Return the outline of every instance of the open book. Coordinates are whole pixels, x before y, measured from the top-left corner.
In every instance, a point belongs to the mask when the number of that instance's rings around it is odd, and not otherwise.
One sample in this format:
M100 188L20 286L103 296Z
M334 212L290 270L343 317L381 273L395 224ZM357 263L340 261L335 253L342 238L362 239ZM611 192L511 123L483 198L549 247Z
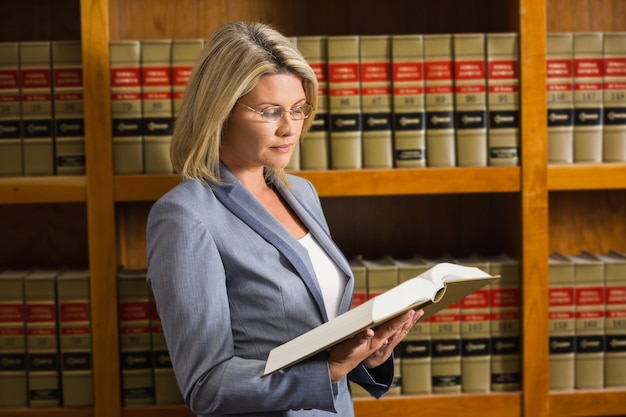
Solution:
M448 263L439 263L423 273L410 279L317 327L271 350L262 377L266 376L293 365L369 328L373 327L400 315L411 309L424 309L424 314L419 321L423 321L437 312L451 305L471 293L487 285L498 277L492 276L477 268Z

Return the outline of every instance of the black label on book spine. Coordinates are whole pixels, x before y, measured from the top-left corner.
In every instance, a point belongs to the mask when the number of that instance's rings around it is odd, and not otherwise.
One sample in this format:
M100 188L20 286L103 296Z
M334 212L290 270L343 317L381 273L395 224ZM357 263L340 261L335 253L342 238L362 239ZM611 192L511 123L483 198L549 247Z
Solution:
M403 341L400 345L401 349L399 351L400 357L403 359L409 359L426 358L431 356L431 344L429 340L413 340L409 341Z
M151 367L151 351L132 351L130 352L121 352L120 358L121 364L121 368L125 370L150 369Z
M462 355L471 357L472 356L484 356L490 354L490 338L479 338L475 339L462 339Z
M550 337L549 342L549 353L552 355L565 354L569 354L574 353L575 349L575 340L574 336L562 336L560 337Z
M520 354L520 341L518 337L496 337L491 340L492 345L491 350L492 354L497 355L503 355Z
M352 132L361 131L361 114L335 114L330 117L331 120L330 129L333 132Z
M393 116L393 124L394 130L399 131L420 131L424 130L424 124L425 112L413 112L411 113L395 113Z
M457 128L464 129L481 129L486 127L486 112L483 110L476 111L458 111L456 114L456 124Z
M432 377L432 387L452 387L461 385L461 375L439 375Z
M576 353L583 353L581 354L590 353L597 353L605 351L604 345L605 337L602 335L586 335L584 336L576 336Z
M441 339L437 340L432 340L432 354L433 358L446 357L459 356L461 351L460 345L461 343L460 339Z
M491 382L493 385L514 384L519 384L521 381L521 374L518 372L511 372L507 373L491 373Z
M423 149L405 149L401 150L395 150L395 159L399 161L411 161L415 160L420 161L424 160L425 150Z
M620 335L606 335L606 353L621 353L626 352L626 334Z
M39 138L46 138L52 136L52 121L48 119L46 120L28 120L23 122L23 133L24 139Z
M37 353L28 355L29 367L29 371L53 371L57 370L59 366L57 354L53 353Z
M620 107L618 108L604 108L604 124L606 125L613 126L626 125L626 107Z
M19 120L9 120L5 121L0 121L0 140L5 139L17 139L21 138L21 124Z
M574 126L601 126L603 121L602 108L574 108Z
M118 118L112 120L112 135L116 137L133 136L137 136L142 134L142 122L140 118Z
M26 370L26 357L25 353L6 353L0 355L0 372L9 372L22 371Z
M63 370L68 371L76 371L87 370L91 369L91 354L88 352L72 352L70 353L63 353L62 358L62 362Z
M391 113L364 113L362 118L363 122L363 131L382 131L391 129Z
M566 127L573 126L573 119L574 111L572 107L568 109L548 109L547 118L547 127Z
M489 129L506 129L519 128L519 111L515 110L511 110L507 111L501 110L503 111L489 111ZM571 115L570 118L571 121Z
M142 119L142 123L143 131L145 135L154 136L166 136L171 135L172 131L172 118L166 117L160 118L146 118Z
M328 117L329 117L328 113L316 113L315 118L310 128L310 132L314 132L327 131L328 129Z
M75 119L66 119L56 120L55 126L55 130L57 137L81 137L85 135L84 124L84 119L80 118Z
M171 360L168 350L159 350L153 352L153 367L159 369L170 368L172 367Z
M430 130L433 129L450 129L454 128L454 111L440 111L436 112L426 112L426 129Z
M517 158L519 149L515 146L508 146L506 147L490 147L489 149L490 157L493 159L506 159Z

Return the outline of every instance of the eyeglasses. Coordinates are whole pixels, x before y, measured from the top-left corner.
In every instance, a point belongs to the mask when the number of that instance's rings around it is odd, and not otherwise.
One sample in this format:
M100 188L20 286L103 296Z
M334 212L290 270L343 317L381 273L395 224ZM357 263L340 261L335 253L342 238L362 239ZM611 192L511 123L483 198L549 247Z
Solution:
M271 106L259 111L238 101L236 103L241 105L261 116L265 122L271 123L279 121L285 113L290 113L291 120L302 120L309 117L313 109L312 105L306 104L300 105L288 110L283 110L282 106Z

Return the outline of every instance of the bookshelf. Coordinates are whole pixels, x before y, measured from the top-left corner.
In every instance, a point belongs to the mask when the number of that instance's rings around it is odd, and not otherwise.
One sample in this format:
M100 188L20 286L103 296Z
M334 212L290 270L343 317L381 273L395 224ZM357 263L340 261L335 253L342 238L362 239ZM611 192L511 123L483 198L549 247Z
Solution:
M600 252L613 247L626 252L626 164L546 166L545 84L545 31L626 30L626 3L622 0L437 0L348 0L339 2L332 0L289 1L285 0L56 0L24 0L3 3L0 10L0 41L82 39L85 89L87 175L79 177L0 178L0 265L23 267L38 265L89 267L92 275L93 356L96 406L92 409L0 410L0 416L109 417L168 417L193 415L183 407L121 407L115 277L118 266L145 267L145 219L151 204L180 180L175 176L113 176L111 162L108 40L207 37L220 23L240 18L274 23L288 35L413 33L520 32L521 40L522 166L516 167L300 172L317 186L333 233L347 256L419 253L428 256L448 251L459 257L477 251L485 255L503 250L523 260L523 384L521 392L389 397L382 400L354 399L358 417L436 414L441 416L568 417L626 415L625 390L578 391L553 393L548 390L547 257L550 251L577 252L583 249Z

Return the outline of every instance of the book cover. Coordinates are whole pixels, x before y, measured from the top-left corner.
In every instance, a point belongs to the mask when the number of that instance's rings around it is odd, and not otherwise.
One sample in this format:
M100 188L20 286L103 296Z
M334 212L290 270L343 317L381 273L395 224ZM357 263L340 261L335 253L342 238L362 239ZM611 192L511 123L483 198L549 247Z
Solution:
M491 296L491 391L499 392L506 391L516 391L521 389L521 366L522 362L521 351L521 270L520 260L504 253L493 256L489 256L485 258L489 265L489 271L491 275L499 275L500 279L493 282L490 287Z
M150 288L146 280L146 270L134 270L120 269L117 276L118 290L118 308L122 402L124 406L131 406L154 405L155 397L152 364L152 344L150 314Z
M546 40L546 73L547 117L548 159L548 163L557 163L566 164L573 163L574 108L573 33L568 32L564 33L548 33Z
M551 390L569 390L574 389L575 327L575 294L574 265L572 261L560 253L552 253L549 258L549 315L548 319L549 327L549 371L550 379L549 386Z
M89 283L90 275L89 270L77 269L64 269L59 274L56 281L59 336L59 345L61 361L61 374L62 406L67 407L90 407L94 406L93 393L93 371L91 342L90 300Z
M52 96L51 55L51 45L49 41L24 41L19 43L21 92L21 107L23 144L23 167L25 176L54 176L54 158Z
M327 47L329 99L330 164L330 169L359 169L363 168L362 159L362 126L359 54L359 36L355 35L327 36Z
M599 32L576 32L573 36L574 88L574 111L573 158L575 163L602 163L603 107L603 34Z
M9 408L24 408L28 406L25 323L24 278L28 271L21 270L5 270L0 273L0 409Z
M605 376L605 388L622 387L626 386L626 254L612 250L607 253L596 255L604 263L605 281L605 323L606 347L604 372Z
M603 104L603 112L604 116L603 125L603 162L626 162L626 32L606 32L603 36L603 61L604 65Z
M0 42L0 177L17 177L23 175L22 152L21 111L19 68L19 42Z
M412 327L408 334L400 344L398 350L401 361L402 389L402 394L408 395L419 394L429 394L432 392L431 361L431 352L430 319L427 319ZM393 261L396 265L398 269L398 282L402 283L414 277L426 272L430 267L421 256L414 256L407 259L401 259L393 258Z
M117 175L122 174L140 174L144 173L143 158L142 100L141 87L141 42L137 40L112 40L109 45L110 51L110 64L112 137L113 173Z
M360 40L361 103L362 119L362 142L363 168L393 168L392 122L391 124L392 106L391 85L392 81L391 68L391 48L390 35L361 35Z
M173 172L169 154L172 133L173 113L172 90L173 86L172 79L171 63L172 55L171 51L172 43L171 39L160 39L156 40L141 40L141 48L142 117L144 168L144 174L168 174Z
M491 328L491 292L489 287L484 287L460 299L460 307L461 363L461 387L463 392L489 392L491 383ZM480 256L474 255L469 257L457 258L456 263L478 268L488 274L490 266L488 262Z
M401 168L426 167L426 160L424 78L423 49L423 36L419 34L412 34L408 35L392 35L392 63L393 133L394 167Z
M318 101L314 120L310 129L300 143L301 155L301 169L306 170L325 170L329 168L329 99L328 80L327 57L327 38L324 36L299 36L297 46L299 50L312 68L316 75L318 83Z
M26 330L27 364L29 408L53 407L61 406L60 367L58 344L58 330L56 308L56 277L59 271L55 270L35 269L25 276L24 291L26 311Z
M354 288L351 309L366 302L368 298L367 289L367 269L363 262L362 257L357 256L349 260L350 267L354 277ZM362 387L350 380L349 382L351 393L353 397L371 397L370 393Z
M272 374L297 363L365 330L398 316L411 309L424 309L424 314L419 320L423 321L456 302L466 295L481 288L497 278L489 275L478 269L449 263L442 263L431 267L428 271L385 292L317 327L273 349L270 353L262 376Z
M487 166L487 124L486 120L487 112L486 80L485 61L486 54L485 41L485 34L481 33L453 34L455 109L457 166Z
M85 142L83 81L82 72L82 53L80 41L52 41L53 104L55 159L54 159L56 175L85 175Z
M425 127L426 139L426 161L428 167L452 167L456 165L454 101L453 70L453 47L451 34L441 34L437 35L424 35L424 66L426 123Z
M575 389L595 389L604 387L604 370L605 342L604 319L605 304L604 263L596 257L588 253L583 253L576 255L569 255L570 260L574 263L575 297L575 337L576 345L574 374L575 378Z
M487 73L488 149L488 166L512 166L519 165L520 157L520 117L519 82L519 35L515 33L486 33Z

